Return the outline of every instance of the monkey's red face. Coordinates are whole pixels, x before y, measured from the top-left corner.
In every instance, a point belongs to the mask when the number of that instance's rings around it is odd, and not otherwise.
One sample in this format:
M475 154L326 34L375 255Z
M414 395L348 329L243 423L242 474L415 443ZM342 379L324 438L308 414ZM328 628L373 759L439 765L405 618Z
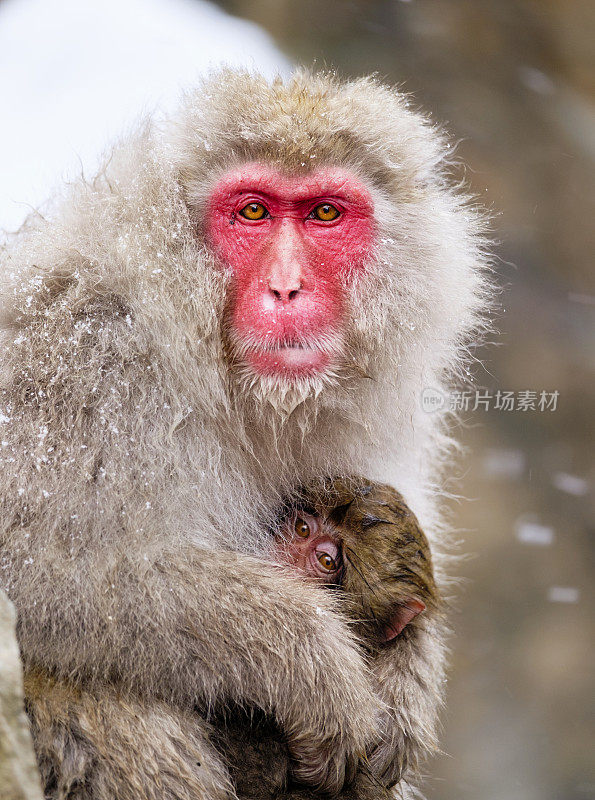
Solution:
M215 187L210 198L207 217L207 238L218 258L232 273L232 291L229 304L229 320L232 341L237 355L257 374L264 376L306 377L326 372L340 360L345 332L346 288L353 272L362 268L372 247L374 230L372 199L367 189L354 175L340 168L327 168L305 177L289 177L269 167L250 164L226 174Z

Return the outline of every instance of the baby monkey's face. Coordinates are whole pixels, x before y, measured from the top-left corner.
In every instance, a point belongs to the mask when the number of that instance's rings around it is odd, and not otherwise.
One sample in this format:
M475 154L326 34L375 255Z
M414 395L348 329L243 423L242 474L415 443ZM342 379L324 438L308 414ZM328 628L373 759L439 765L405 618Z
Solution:
M353 619L366 642L391 642L423 611L437 609L438 597L433 575L429 546L417 520L399 493L389 486L355 479L326 482L302 493L302 503L288 504L288 510L283 512L275 537L274 556L277 561L302 576L341 590L340 596L344 611Z
M281 560L305 576L327 584L341 584L343 571L343 560L338 533L331 524L324 520L320 515L303 511L298 511L286 520L277 540L276 551Z

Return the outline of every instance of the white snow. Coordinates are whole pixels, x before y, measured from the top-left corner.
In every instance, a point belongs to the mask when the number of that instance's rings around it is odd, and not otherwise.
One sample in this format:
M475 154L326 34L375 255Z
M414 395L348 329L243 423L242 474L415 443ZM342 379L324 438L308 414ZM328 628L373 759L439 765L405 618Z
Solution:
M588 494L589 490L589 484L584 478L563 472L556 472L552 478L552 483L555 488L568 494L575 496L582 496Z
M44 202L52 187L73 171L91 173L99 155L109 142L135 121L142 112L174 106L181 87L191 86L199 74L218 64L244 65L270 76L289 71L289 63L276 48L269 36L254 24L231 17L205 0L3 0L0 4L0 95L2 102L0 133L0 229L16 229L32 207Z
M549 602L558 603L566 603L571 604L578 603L580 599L580 592L577 587L559 586L553 586L548 589L548 598Z
M527 65L521 65L518 70L521 81L527 88L539 94L550 95L554 93L556 88L554 81L544 72L534 67Z
M489 448L484 455L482 464L484 473L487 477L494 478L501 478L518 479L524 474L526 467L526 459L524 453L516 449Z
M517 540L523 544L542 546L547 547L553 544L555 537L555 532L551 527L532 520L520 518L515 523L515 532Z

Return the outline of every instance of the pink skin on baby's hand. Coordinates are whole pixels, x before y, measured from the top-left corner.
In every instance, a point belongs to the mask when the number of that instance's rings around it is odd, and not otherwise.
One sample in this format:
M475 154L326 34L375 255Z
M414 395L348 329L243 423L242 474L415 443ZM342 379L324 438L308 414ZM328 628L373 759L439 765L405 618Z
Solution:
M385 627L382 641L386 642L391 641L399 635L402 631L417 615L425 610L426 605L422 602L411 597L406 603L398 607L389 624Z

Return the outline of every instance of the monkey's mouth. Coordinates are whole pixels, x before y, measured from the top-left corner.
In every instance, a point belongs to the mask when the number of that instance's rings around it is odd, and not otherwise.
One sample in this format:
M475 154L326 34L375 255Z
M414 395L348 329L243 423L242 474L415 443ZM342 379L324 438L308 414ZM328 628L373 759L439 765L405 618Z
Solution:
M328 341L310 341L303 339L289 338L284 339L243 342L241 346L241 358L259 375L273 376L277 375L292 378L297 378L318 375L327 371L333 362L336 345Z
M274 347L253 351L251 361L259 373L268 374L282 373L289 376L293 375L297 377L301 375L315 374L324 371L330 363L329 354L319 348L310 346L302 342L281 343Z

